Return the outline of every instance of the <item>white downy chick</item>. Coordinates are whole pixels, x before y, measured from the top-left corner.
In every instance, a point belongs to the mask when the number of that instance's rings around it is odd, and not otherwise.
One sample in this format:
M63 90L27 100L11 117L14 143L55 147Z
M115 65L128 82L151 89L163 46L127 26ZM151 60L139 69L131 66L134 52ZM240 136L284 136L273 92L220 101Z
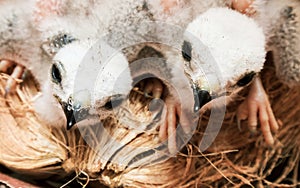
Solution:
M252 19L235 11L224 8L213 8L196 18L187 28L185 35L185 40L183 44L183 56L186 62L186 71L196 85L199 95L200 107L205 110L214 106L223 105L230 102L232 96L245 87L249 85L255 76L262 68L265 61L265 39L263 31ZM273 144L274 140L271 131L275 131L277 128L272 126L276 124L274 116L270 124L261 124L261 129L265 139L268 144ZM255 85L259 84L255 78Z
M274 1L258 0L254 0L252 5L254 14L250 15L263 27L267 40L267 50L272 52L274 62L276 69L276 73L280 80L287 84L291 87L300 85L300 18L299 20L300 12L300 1L296 0L278 0Z
M225 8L212 8L195 19L187 28L185 34L185 40L183 44L183 56L187 63L186 64L188 68L187 71L193 81L202 89L206 89L212 95L220 95L222 90L226 89L226 92L230 92L237 87L246 85L249 83L238 83L241 79L257 73L262 69L266 54L264 46L265 39L262 31L253 20L235 11Z
M195 104L195 109L202 107L206 101L203 90L210 87L210 93L222 95L225 89L229 89L238 92L242 87L236 85L237 82L242 86L248 85L254 76L254 72L259 72L262 68L265 56L264 45L264 37L261 29L258 28L254 21L236 12L225 9L225 15L221 8L220 14L212 13L206 13L204 17L210 18L207 22L204 28L200 26L204 24L199 21L199 31L197 21L191 24L189 29L194 30L197 34L201 33L201 36L195 35L194 38L190 39L195 46L193 48L193 61L199 61L199 57L196 56L202 55L201 59L204 63L203 67L193 65L193 69L206 69L206 71L200 73L192 74L195 82L202 80L202 83L197 83L203 87L198 89L203 89L199 95L200 104ZM180 111L181 100L175 99L171 96L165 99L165 103L167 108L166 124L161 125L159 134L162 141L168 139L168 146L171 153L177 152L176 134L174 134L177 124L176 116L179 116L179 121L187 131L188 129L184 124L184 116ZM164 44L170 45L175 44L175 49L178 37L181 37L180 29L168 24L157 34L159 39L161 34L167 42L171 39L171 43ZM206 52L211 55L199 54L199 46L197 37L209 39L205 43L211 43ZM227 77L223 80L217 76L215 67L218 63L221 65L226 65L220 73ZM207 6L201 7L203 11L211 6L219 6L218 2L212 1L209 3L203 3ZM173 64L171 61L173 55L169 54L164 54L171 67L176 62L175 57ZM183 46L183 51L188 54L187 50L192 48L186 41ZM177 23L173 19L177 16L170 17L171 24L184 24L185 20ZM239 35L240 39L247 40L243 44L236 40L235 35ZM162 53L165 51L171 51L161 47L156 50ZM235 23L242 23L243 28L236 28ZM249 26L250 30L242 36L243 30ZM170 82L175 85L182 82L179 80ZM209 83L205 76L210 76L209 80L215 83ZM222 16L222 24L217 20ZM149 85L155 90L154 84L150 83ZM218 77L224 83L218 83ZM161 84L156 84L157 88L161 88ZM219 63L213 62L216 57ZM146 83L146 94L149 86ZM224 49L231 49L225 53ZM235 21L237 15L238 22ZM232 29L235 33L230 33ZM213 54L208 50L213 50ZM223 56L228 58L223 60ZM159 98L161 94L157 96L155 98ZM169 29L170 33L165 32ZM255 36L255 41L252 40ZM208 85L213 84L213 87ZM192 17L186 16L190 19ZM159 78L159 75L155 75ZM188 88L187 91L192 88ZM205 73L209 74L203 75Z
M57 100L57 95L61 97L60 102L64 100L66 105L68 99L62 97L65 95L70 94L73 88L74 82L72 79L72 73L75 74L78 68L76 63L80 63L80 59L88 49L89 45L88 42L82 42L82 44L77 44L80 40L84 41L95 36L98 28L96 25L100 25L92 15L92 11L94 7L94 1L80 1L50 0L52 1L37 0L35 5L34 16L35 25L36 29L40 35L41 40L40 47L45 53L51 59L48 68L46 72L51 74L42 74L47 75L47 79L43 85L42 83L41 94L34 102L34 107L36 111L42 119L47 121L52 126L66 126L66 119L60 103ZM54 73L50 73L54 70L52 63L53 59L59 51L61 51L56 58L60 58L70 63L71 63L67 75L63 75L67 80L63 80L66 85L62 88L53 87L53 79ZM76 41L76 43L64 50L64 47ZM62 68L58 62L54 65ZM55 70L59 73L60 69L55 69ZM56 98L52 95L56 92Z
M75 118L81 119L76 115L86 113L89 108L95 108L96 102L92 102L93 98L97 100L97 105L103 106L110 101L118 99L108 99L114 96L114 91L122 94L121 89L112 88L114 82L115 76L121 73L120 71L124 68L124 62L127 62L118 55L119 63L113 61L111 64L105 64L106 59L110 52L103 50L103 46L93 50L102 53L95 56L97 60L89 60L83 64L82 61L86 54L92 50L92 41L99 39L107 40L110 44L114 44L118 49L122 45L127 45L127 41L131 42L130 37L126 38L128 29L122 28L123 24L131 26L117 19L121 17L125 22L129 18L131 14L136 14L132 9L139 9L126 1L114 1L96 3L93 1L84 2L80 1L69 1L53 0L48 2L39 1L37 15L38 29L42 36L44 43L42 47L49 55L53 57L54 63L52 69L52 78L53 84L49 84L53 87L52 92L48 92L49 88L45 85L42 96L36 104L37 111L45 112L39 108L43 108L40 101L48 101L45 99L50 99L49 93L54 94L63 107L67 118L68 130L75 122ZM53 108L56 108L45 114L40 114L45 119L57 119L55 115L57 112L57 106L52 99L51 103L54 103ZM122 34L120 42L114 43L114 41L118 41L118 37L113 35L112 39L110 38L103 38L103 36L107 36L108 30L114 34ZM94 96L91 92L98 85L102 87L96 92L98 96ZM97 79L92 76L101 71L103 72L102 78ZM82 76L84 72L95 80L88 82L86 76ZM79 92L78 89L80 84L83 86L88 87ZM133 81L129 77L123 80L130 83ZM125 83L123 89L131 89ZM132 13L125 9L130 6ZM84 79L77 79L78 74ZM90 85L97 81L97 85ZM61 117L56 122L60 122ZM131 16L134 18L139 16ZM138 20L141 20L141 15ZM99 63L98 60L103 62ZM141 3L141 1L135 3Z
M40 47L41 42L41 38L40 34L36 29L34 20L33 13L35 9L35 2L30 0L25 2L18 0L9 1L5 0L0 2L0 72L8 72L8 70L16 64L16 66L11 73L11 77L7 82L6 90L6 94L13 90L16 85L15 79L20 79L24 74L24 70L25 68L31 71L36 79L40 84L46 79L45 72L50 65L51 64L43 63L49 61L48 57L44 54Z
M220 105L224 105L222 100L224 96L229 100L232 94L236 93L249 84L257 73L262 69L266 53L264 48L265 40L263 32L253 20L235 11L225 8L212 8L198 17L191 23L188 26L184 35L184 41L182 45L182 51L184 66L187 74L190 79L198 99L188 101L199 102L194 108L196 112L207 103L206 108L212 107L212 103L218 101ZM170 96L166 97L165 102L167 110L166 123L160 127L160 137L162 141L168 139L168 145L170 153L175 153L177 150L176 135L174 132L177 126L177 121L188 131L189 124L185 125L186 123L183 112L188 111L179 105L187 103L186 99L183 103L179 98L174 98L171 91ZM159 46L158 51L164 54L167 61L168 72L172 72L172 67L176 67L176 56L180 60L181 58L171 53L173 49L165 49ZM183 82L180 78L176 80L178 72L167 79L175 86ZM191 87L180 90L190 91ZM195 104L188 104L189 108ZM158 69L164 66L162 63ZM216 98L210 102L212 97ZM189 96L187 92L184 96ZM179 122L175 117L179 117ZM159 78L161 76L155 75Z
M53 65L50 73L52 81L52 85L53 89L52 93L61 104L66 116L67 122L67 129L69 129L77 122L83 119L92 112L95 108L105 108L110 111L111 105L116 105L122 100L124 96L128 95L131 89L132 79L128 67L128 63L124 55L114 49L104 42L102 41L95 43L92 41L75 41L60 49L53 59Z

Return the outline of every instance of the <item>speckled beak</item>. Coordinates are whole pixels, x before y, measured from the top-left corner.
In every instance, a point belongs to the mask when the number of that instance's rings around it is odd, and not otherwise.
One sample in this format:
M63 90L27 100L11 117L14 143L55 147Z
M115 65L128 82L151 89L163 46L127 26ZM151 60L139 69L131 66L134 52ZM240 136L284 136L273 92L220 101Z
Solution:
M66 117L67 123L66 127L68 131L69 130L78 122L86 118L88 114L88 109L84 108L80 108L82 107L79 105L74 105L73 102L72 98L70 96L67 103L66 102L62 102L61 104Z

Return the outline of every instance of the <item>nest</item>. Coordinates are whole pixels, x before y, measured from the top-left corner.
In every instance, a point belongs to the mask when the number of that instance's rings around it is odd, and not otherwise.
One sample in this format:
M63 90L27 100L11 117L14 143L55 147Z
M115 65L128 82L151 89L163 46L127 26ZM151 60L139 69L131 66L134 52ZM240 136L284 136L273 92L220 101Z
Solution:
M268 61L262 73L262 79L271 102L273 110L278 121L281 125L280 131L276 135L276 141L275 146L271 148L266 146L262 135L251 136L244 121L242 125L244 130L239 131L236 124L235 116L237 107L244 98L243 93L228 107L222 128L212 146L204 153L200 151L197 145L201 140L205 126L209 117L209 113L203 114L197 130L190 141L177 156L156 161L151 160L154 154L164 156L158 150L152 153L145 149L135 149L143 146L154 147L159 143L156 130L152 128L136 130L112 117L108 116L103 122L103 126L99 126L95 123L80 130L74 129L67 131L63 128L52 127L41 121L35 113L32 107L32 101L38 92L36 85L31 81L25 82L22 87L18 88L16 94L0 98L0 135L1 139L0 146L0 163L15 172L29 176L35 179L51 179L60 180L67 184L76 180L84 187L102 184L112 187L193 187L197 186L204 187L237 186L248 185L252 187L261 187L268 185L283 187L293 187L300 184L298 171L300 148L300 104L300 87L291 89L279 82L275 75L275 67ZM137 103L129 101L127 114L135 114L131 119L146 122L151 120ZM6 78L2 75L0 79L0 93L3 97ZM108 134L124 145L114 146L113 140L106 139Z

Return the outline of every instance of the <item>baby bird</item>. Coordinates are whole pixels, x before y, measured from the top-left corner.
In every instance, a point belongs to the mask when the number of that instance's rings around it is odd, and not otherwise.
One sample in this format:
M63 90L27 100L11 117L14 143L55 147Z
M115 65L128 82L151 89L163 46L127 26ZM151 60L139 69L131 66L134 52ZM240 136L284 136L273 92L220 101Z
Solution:
M182 50L186 65L186 72L196 85L201 96L200 101L204 99L209 99L200 103L204 105L201 110L211 108L213 104L218 105L218 100L223 105L222 99L226 98L226 103L230 102L231 97L243 88L249 85L257 73L262 69L265 59L265 38L262 29L258 27L254 20L235 11L224 8L213 8L196 18L187 28L185 35L185 39ZM275 132L278 128L275 119L271 119L266 123L261 125L261 129L265 139L269 145L274 142L271 131Z
M84 119L89 115L93 114L93 110L97 109L112 110L112 108L118 105L129 93L131 89L132 79L128 68L128 64L127 60L123 54L115 50L106 43L102 41L94 42L91 40L83 40L79 41L75 41L60 49L53 59L53 64L50 72L52 83L52 93L59 102L64 110L67 122L67 129L69 129L77 122Z
M194 93L194 110L196 111L209 109L217 107L221 107L229 103L234 95L250 84L254 80L253 85L263 87L256 80L256 75L262 69L265 59L266 52L264 47L265 43L265 38L262 29L251 19L246 16L227 8L212 8L199 16L192 22L188 26L184 34L184 40L182 43L182 57L177 57L180 61L184 62L184 67L186 74L190 81L190 88L185 88L185 90L193 89ZM191 125L182 115L181 104L188 100L181 101L171 96L165 99L167 114L165 124L160 126L159 135L161 140L168 140L168 145L170 153L174 153L178 150L175 133L178 122L187 131L192 130ZM261 128L266 141L270 144L274 142L271 130L275 132L278 128L274 118L269 122L262 124ZM176 55L169 53L165 53L169 63L177 61L172 56L176 57ZM158 49L162 52L166 50L163 48Z
M254 0L252 6L251 4L254 13L251 16L263 27L267 40L267 50L272 51L274 62L276 69L276 73L280 80L285 83L291 87L300 85L300 18L299 20L300 12L300 0L290 0L262 1Z
M200 14L206 11L207 9L215 7L231 7L236 10L244 14L253 15L255 11L254 7L250 6L253 2L253 0L219 0L197 1L186 2L173 0L154 0L153 3L157 2L158 1L162 8L161 14L153 16L159 20L165 19L168 23L177 24L184 27L192 20L196 18ZM237 111L237 115L239 130L240 128L240 121L243 120L248 119L248 127L251 132L256 133L258 122L259 117L259 122L262 126L262 128L267 128L272 127L273 131L278 129L278 125L275 119L268 97L266 93L259 77L255 77L253 83L250 88L249 94L244 101L239 107ZM255 1L256 7L263 7L260 5L267 3L264 1ZM267 142L270 146L272 142L273 144L272 136L269 134ZM258 16L265 23L270 23L270 21L265 22L263 16ZM267 130L262 132L272 132ZM182 18L184 19L177 19Z
M162 143L167 145L170 154L174 155L187 143L196 127L198 121L197 112L194 111L193 91L189 81L185 75L180 50L171 46L165 44L151 43L149 42L138 54L137 59L130 64L130 70L134 83L138 83L138 85L135 89L142 93L144 93L145 97L151 97L152 99L148 106L149 111L154 114L158 111L160 111L158 118L159 120L159 136L161 139Z
M263 93L264 90L260 81L255 75L261 70L265 59L265 54L264 45L265 39L262 30L255 24L253 20L234 11L228 9L216 8L209 11L195 19L188 27L185 34L186 39L183 43L182 48L186 71L192 81L192 86L195 92L195 96L200 97L195 99L195 110L212 108L213 104L218 106L224 103L229 103L232 96L246 86L250 85L251 81L254 80L252 87L251 94L247 97L253 99L259 93ZM168 146L171 153L177 150L176 141L174 132L178 122L184 119L180 113L180 107L181 101L173 99L170 97L165 99L167 111L166 121L160 128L159 135L162 141L168 139ZM267 143L271 145L274 141L271 131L276 132L278 126L270 106L266 106L269 108L260 111L261 128ZM161 83L153 82L145 86L146 94L157 88L161 90ZM257 118L257 106L249 105L253 109L251 116ZM267 96L264 95L263 102L268 101ZM162 92L156 92L159 99ZM251 131L253 123L249 125ZM164 51L162 47L159 51ZM270 117L267 121L264 119ZM244 31L246 27L248 31ZM187 130L187 126L183 126Z

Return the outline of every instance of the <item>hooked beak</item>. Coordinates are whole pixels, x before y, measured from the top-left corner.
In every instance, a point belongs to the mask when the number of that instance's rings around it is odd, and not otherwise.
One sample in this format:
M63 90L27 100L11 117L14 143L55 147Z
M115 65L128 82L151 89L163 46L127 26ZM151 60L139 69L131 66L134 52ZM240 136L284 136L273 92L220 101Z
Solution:
M85 119L89 116L89 112L90 108L86 107L87 108L83 108L80 104L74 104L72 97L69 97L68 101L66 102L61 102L61 105L65 114L67 121L67 130L70 130L74 125L80 121ZM115 95L111 97L110 98L102 107L106 109L107 110L111 110L116 107L120 105L124 99L125 98L121 96L123 95Z
M194 112L198 112L203 106L212 100L212 98L209 92L205 90L200 89L198 86L194 85L192 87L193 91L195 104L194 105Z
M82 109L80 105L76 105L74 106L72 98L70 96L67 103L66 102L62 102L61 104L67 120L67 124L66 126L67 130L69 130L78 122L86 118L88 114L88 109L83 108Z

